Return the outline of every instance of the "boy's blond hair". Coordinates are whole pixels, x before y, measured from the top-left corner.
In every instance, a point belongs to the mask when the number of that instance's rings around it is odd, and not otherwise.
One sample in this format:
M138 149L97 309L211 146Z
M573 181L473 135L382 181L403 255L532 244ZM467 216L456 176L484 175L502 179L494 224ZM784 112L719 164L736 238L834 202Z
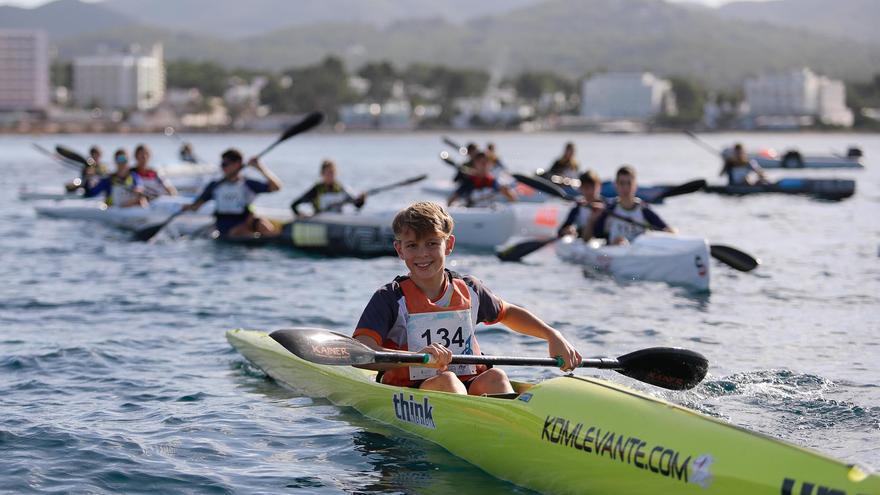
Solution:
M393 221L392 228L396 239L400 240L401 235L407 230L412 230L416 235L418 239L435 234L441 234L447 238L452 233L454 226L454 221L447 211L439 204L431 202L417 202L398 212Z

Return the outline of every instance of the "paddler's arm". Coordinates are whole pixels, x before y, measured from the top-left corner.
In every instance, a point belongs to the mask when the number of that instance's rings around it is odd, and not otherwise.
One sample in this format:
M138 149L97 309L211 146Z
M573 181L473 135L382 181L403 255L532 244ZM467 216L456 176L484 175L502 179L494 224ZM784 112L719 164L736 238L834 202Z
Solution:
M506 186L500 186L500 191L505 198L510 202L517 202L518 198L515 192L510 188Z
M412 354L431 354L433 357L431 364L413 363L379 363L360 365L354 365L355 367L372 370L382 371L401 367L420 366L438 368L444 371L451 360L452 352L441 345L436 343L424 348L416 353L411 352L385 348L377 344L373 338L365 335L358 335L353 338L376 351L383 352L394 352Z
M158 178L160 183L168 195L174 196L178 195L177 189L168 181L160 175Z
M518 333L540 338L548 342L549 357L560 357L564 360L563 371L570 371L576 368L581 362L581 356L575 348L564 338L560 332L551 327L527 310L518 306L505 302L504 305L505 309L503 317L498 321Z
M280 190L282 186L280 179L276 176L267 168L260 164L256 157L248 161L247 165L255 168L264 176L268 183L268 192L274 192Z
M645 219L648 223L650 225L657 230L675 234L678 230L673 227L668 225L651 209L647 207L643 207L643 214Z
M605 206L603 202L602 211L594 211L587 223L580 233L582 238L585 242L590 240L594 237L597 237L596 231L604 229L604 225L607 215L605 212Z
M300 217L301 215L298 209L299 205L306 203L312 203L317 195L317 185L315 185L305 193L297 199L290 204L291 208L293 212L296 217Z

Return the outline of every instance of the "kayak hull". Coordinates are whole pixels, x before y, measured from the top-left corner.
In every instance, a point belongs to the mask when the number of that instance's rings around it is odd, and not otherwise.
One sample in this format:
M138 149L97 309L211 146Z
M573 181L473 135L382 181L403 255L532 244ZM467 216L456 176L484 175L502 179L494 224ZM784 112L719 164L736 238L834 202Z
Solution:
M636 196L646 202L659 204L663 202L662 194L676 186L664 184L660 185L646 186L640 185L637 191ZM514 187L518 202L529 203L537 203L546 202L551 197L524 184L515 183ZM454 183L450 181L439 181L434 183L423 186L422 190L427 193L445 197L449 197L455 189ZM618 196L613 181L604 181L601 186L600 195L605 198L613 198ZM570 197L575 198L580 196L580 191L576 188L559 184ZM507 200L501 195L498 200L503 203Z
M369 215L349 215L337 213L322 213L311 217L290 222L275 222L281 230L279 237L227 238L217 237L222 242L254 246L273 245L325 256L342 256L368 258L386 256L397 256L393 244L394 237L390 222L383 218Z
M855 192L856 185L854 180L844 179L819 179L797 178L785 178L771 184L708 186L704 188L705 192L727 195L741 195L774 193L808 195L820 199L838 201L852 196Z
M684 286L694 290L703 291L709 290L710 282L710 255L708 243L704 238L683 236L657 232L648 232L635 239L632 244L624 246L610 246L600 244L598 240L587 242L568 236L561 239L556 243L556 255L564 261L581 265L591 273L609 274L619 280L635 281L637 280L665 282L671 285Z
M751 154L750 158L755 160L759 166L766 169L785 168L805 168L820 169L824 168L849 169L859 169L864 167L860 157L832 156L801 156L797 157L793 156L767 156L760 154Z
M236 330L227 332L227 340L239 352L275 380L306 395L326 398L338 406L352 407L364 415L437 444L492 475L535 490L548 493L617 494L651 493L676 494L761 494L800 493L800 487L809 484L839 491L826 493L880 493L880 480L829 458L728 424L613 383L591 378L559 377L533 385L516 383L517 398L476 397L395 387L376 383L374 372L348 367L333 367L313 364L293 356L263 332Z

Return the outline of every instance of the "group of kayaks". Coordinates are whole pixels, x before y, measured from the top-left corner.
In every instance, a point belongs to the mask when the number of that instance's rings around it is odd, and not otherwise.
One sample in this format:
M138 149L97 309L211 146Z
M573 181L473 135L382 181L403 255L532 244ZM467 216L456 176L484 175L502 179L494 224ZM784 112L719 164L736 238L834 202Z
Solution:
M535 383L515 382L513 394L476 397L378 384L375 372L351 366L401 358L377 352L345 336L324 330L299 328L272 332L233 330L226 333L227 340L241 354L278 382L310 396L326 398L336 405L350 407L371 418L437 444L492 475L524 487L549 493L631 494L635 493L778 494L880 494L880 478L861 468L726 423L606 380L568 375ZM736 250L709 244L705 238L647 232L627 246L608 246L555 235L568 207L554 199L572 194L550 180L542 190L542 181L519 177L520 202L481 208L449 207L455 222L456 246L492 248L518 238L537 238L556 245L557 256L590 272L609 273L621 279L662 281L704 290L709 288L710 256L749 269L749 261L737 260ZM258 214L275 222L283 234L274 238L218 239L247 245L278 245L323 255L368 257L396 255L390 226L395 210L354 214L326 213L295 219L288 210L258 209ZM673 390L688 390L703 380L709 363L697 353L673 348L651 348L615 358L586 359L583 366L614 370L643 382ZM30 191L23 199L53 199L36 205L37 213L48 217L93 220L133 231L166 220L191 199L161 196L146 208L109 208L96 199L73 199L68 193ZM213 229L211 204L173 223L178 234L200 235ZM655 202L694 189L695 183L640 188L644 201ZM458 356L503 365L532 365L541 359ZM825 186L784 184L778 188L822 187L829 200L844 197ZM448 193L448 186L434 184L427 192ZM193 168L192 183L206 180ZM702 182L697 189L720 192ZM603 185L603 196L611 197L614 191Z

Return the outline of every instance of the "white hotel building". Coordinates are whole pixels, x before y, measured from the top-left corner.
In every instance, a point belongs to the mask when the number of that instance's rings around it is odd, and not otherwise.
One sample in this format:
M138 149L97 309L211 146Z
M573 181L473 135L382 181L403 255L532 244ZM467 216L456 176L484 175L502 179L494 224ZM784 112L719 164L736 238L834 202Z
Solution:
M646 121L658 115L673 115L677 112L674 95L670 81L658 78L651 73L640 73L621 72L596 75L583 82L582 89L581 115L590 120L598 121L621 120Z
M73 93L75 101L81 106L96 106L109 109L148 110L157 107L164 99L166 87L165 71L162 46L157 44L146 54L139 53L135 46L131 53L117 54L101 54L75 58L73 64Z
M1 29L0 34L0 112L31 111L45 111L49 105L50 97L48 38L46 33L42 31L9 29Z
M765 74L749 79L745 83L745 96L749 114L760 127L762 121L771 122L786 118L801 124L810 125L817 123L847 127L853 126L853 113L846 105L846 91L843 82L817 75L809 69L805 68L795 71Z

